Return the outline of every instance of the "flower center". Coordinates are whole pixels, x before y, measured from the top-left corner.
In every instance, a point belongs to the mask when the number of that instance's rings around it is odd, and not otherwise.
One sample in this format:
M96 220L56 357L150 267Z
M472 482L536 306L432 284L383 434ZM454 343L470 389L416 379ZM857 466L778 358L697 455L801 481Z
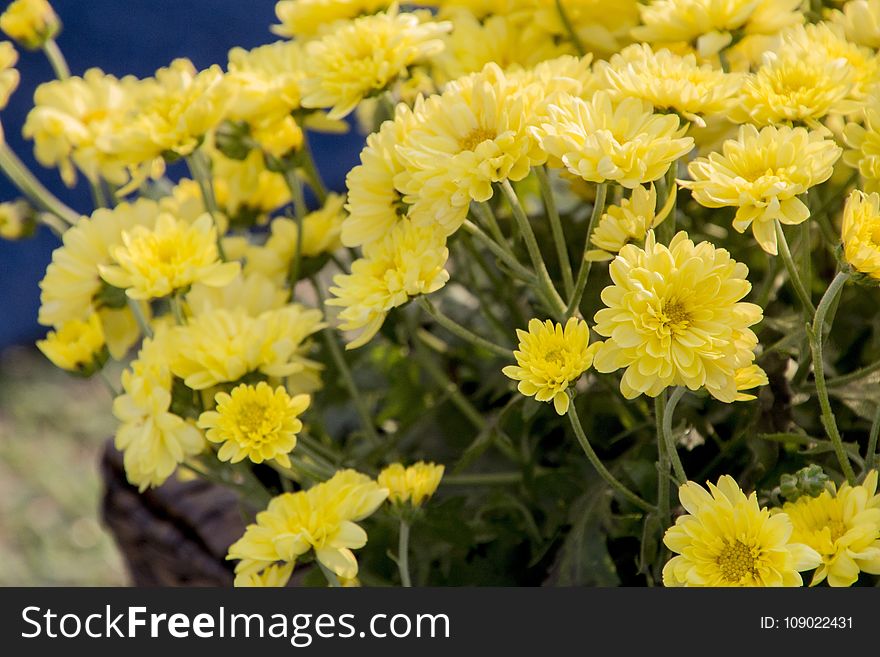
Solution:
M671 333L685 330L691 322L691 315L686 306L682 301L674 299L664 302L658 318L662 328L666 329Z
M832 542L835 542L843 536L847 532L847 528L845 524L842 520L838 520L829 522L828 526L830 530L831 538Z
M243 402L239 408L235 418L242 437L252 443L260 444L268 439L272 430L275 418L270 409L259 403L253 402Z
M562 348L557 347L549 349L545 354L544 359L555 364L553 365L562 366L566 362L565 353Z
M739 582L744 576L749 575L756 576L757 572L755 565L755 559L752 548L737 540L731 543L726 543L724 548L717 559L717 563L723 578L727 581L732 583Z
M471 132L459 142L463 151L473 151L484 141L496 139L497 133L493 130L480 127Z

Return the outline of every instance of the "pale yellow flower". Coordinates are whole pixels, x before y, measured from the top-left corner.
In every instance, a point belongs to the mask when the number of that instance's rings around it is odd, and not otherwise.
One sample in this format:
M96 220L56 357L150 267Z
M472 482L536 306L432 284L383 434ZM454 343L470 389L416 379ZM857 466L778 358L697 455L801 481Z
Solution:
M513 353L518 365L505 366L502 371L505 375L518 382L518 389L523 395L530 396L541 402L552 402L557 413L564 416L570 405L569 389L592 364L597 345L589 345L589 329L584 321L576 318L570 318L564 326L549 320L530 319L527 332L517 328L519 342L518 349Z
M11 240L17 240L32 234L35 227L34 218L35 211L27 201L21 199L13 202L6 202L0 203L0 238Z
M18 54L11 42L3 41L0 44L0 110L4 109L8 103L10 97L18 86L20 76L18 71L14 67L18 59Z
M863 125L856 122L846 124L843 134L845 143L851 149L844 154L843 159L848 166L858 169L863 181L864 191L870 193L880 191L880 92L876 91L869 95L861 117Z
M276 15L280 21L280 25L273 25L271 29L276 34L287 37L295 37L302 40L314 37L333 29L337 22L375 13L388 7L393 3L389 0L281 0L275 4Z
M394 463L384 468L377 477L377 483L382 487L388 489L389 493L388 500L394 504L410 504L414 507L418 507L433 496L439 485L445 470L443 465L420 461L410 466L406 467L399 463Z
M66 322L56 331L50 331L44 340L39 340L35 345L59 368L84 374L90 374L101 367L103 358L102 353L105 343L101 321L97 314L93 314L85 321L73 319Z
M48 40L54 38L60 30L61 26L60 20L47 0L13 0L0 17L0 29L13 39L25 47L31 49L38 49Z
M854 269L875 279L880 279L880 195L876 192L866 194L858 190L853 190L848 197L844 208L842 224L842 238L845 259Z
M756 240L765 251L775 255L777 251L776 220L784 224L798 224L809 219L809 209L799 197L810 188L827 180L832 174L834 165L842 151L825 130L768 126L759 130L751 125L740 126L737 139L725 141L721 153L710 153L707 158L697 158L687 167L693 181L678 180L680 185L692 190L694 199L703 206L712 208L729 206L738 208L733 224L734 228L742 234L750 225Z
M656 191L653 185L649 188L640 185L634 188L630 197L621 200L620 205L610 205L601 217L591 236L591 242L597 249L588 251L586 257L592 260L610 260L629 242L642 242L649 231L664 221L669 214L675 201L676 189L669 193L663 208L656 209Z
M255 224L265 224L268 219L268 215L289 203L291 198L290 191L282 174L266 169L263 154L258 150L254 149L242 160L231 159L215 151L211 151L213 187L217 203L233 225L246 227Z
M222 287L210 286L199 283L194 284L186 296L186 305L192 315L204 314L216 309L241 310L252 317L256 317L266 311L279 309L288 303L290 291L259 272L248 272L235 277L229 284Z
M663 582L666 587L782 587L803 586L800 572L812 569L821 563L821 557L814 549L796 540L793 534L792 522L785 513L771 515L766 507L760 507L755 493L746 496L731 476L723 475L716 485L708 483L709 491L690 480L679 488L680 500L687 513L677 518L675 525L666 531L663 543L676 554L663 568Z
M594 331L608 339L598 347L593 363L597 371L605 373L625 369L620 385L621 393L629 400L643 393L654 398L670 386L686 386L693 391L704 387L714 397L724 402L736 401L741 380L737 382L737 372L753 363L758 339L750 327L763 319L760 306L740 301L751 291L746 266L733 260L728 252L704 241L696 246L683 231L675 236L668 247L656 242L653 231L648 233L644 249L631 244L624 246L610 266L612 284L603 290L601 297L606 307L596 313Z
M636 98L625 98L615 105L607 91L599 91L588 101L563 93L548 108L549 120L533 130L544 150L573 173L590 182L614 181L628 188L659 179L677 159L688 153L693 147L693 139L683 136L687 127L681 127L679 119L675 114L655 114L650 103Z
M292 575L294 564L290 563L287 564L274 564L259 572L249 572L237 574L234 580L234 587L238 588L259 587L273 587L278 588L286 586Z
M399 77L406 76L408 67L441 51L444 42L439 38L452 27L444 22L423 21L415 13L399 13L393 8L386 13L362 17L341 25L334 31L306 46L306 77L302 82L302 106L312 108L332 108L327 115L332 119L340 119L351 113L363 98L384 90Z
M851 0L843 4L842 10L835 10L831 13L830 20L843 28L845 36L849 41L859 45L875 49L880 48L880 0Z

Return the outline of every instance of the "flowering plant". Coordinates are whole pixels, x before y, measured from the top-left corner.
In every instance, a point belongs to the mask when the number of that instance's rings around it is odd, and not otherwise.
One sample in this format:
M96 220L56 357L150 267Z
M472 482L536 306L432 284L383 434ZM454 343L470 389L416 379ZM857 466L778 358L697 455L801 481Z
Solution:
M738 586L791 586L805 583L849 586L880 574L880 497L877 493L880 349L874 308L880 264L880 0L827 3L792 0L579 0L438 0L410 7L377 0L281 0L276 7L280 40L251 50L233 49L224 68L175 60L148 79L116 78L94 68L71 77L56 41L61 23L46 0L15 0L0 18L0 27L20 46L45 50L58 78L39 87L24 128L38 159L71 186L82 175L93 189L96 211L81 217L48 191L4 143L0 166L24 197L0 206L0 235L15 239L42 222L62 237L41 284L40 322L52 330L37 346L58 366L81 376L105 376L119 423L116 439L130 483L144 491L173 477L202 477L236 491L250 525L228 551L240 586L283 586L302 571L306 583ZM328 191L312 158L308 134L352 129L369 135L344 190ZM0 106L18 85L15 47L0 43ZM106 376L110 359L126 364L119 381Z

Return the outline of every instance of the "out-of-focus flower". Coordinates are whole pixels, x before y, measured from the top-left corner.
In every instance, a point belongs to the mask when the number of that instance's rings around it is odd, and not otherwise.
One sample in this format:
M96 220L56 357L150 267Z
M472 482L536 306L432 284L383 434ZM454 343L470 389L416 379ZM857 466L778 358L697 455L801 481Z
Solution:
M437 489L444 473L444 466L433 463L427 463L420 461L410 466L406 467L399 463L394 463L384 468L378 475L377 482L381 487L388 489L389 493L388 500L394 504L399 505L409 504L415 507L419 507L433 495Z
M61 26L60 20L47 0L15 0L8 5L6 9L0 17L0 29L16 42L29 49L38 49L48 40L54 38L60 30Z
M854 269L875 279L880 279L880 193L865 194L858 190L853 190L847 199L844 209L842 225L842 238L845 259Z
M676 189L668 194L664 207L657 211L656 207L657 197L653 184L649 189L641 185L634 188L630 197L621 200L620 205L610 205L601 217L591 236L591 243L598 248L588 251L585 257L595 261L612 259L627 243L643 241L649 231L664 221L669 214L675 201Z
M305 40L312 38L333 29L338 21L354 19L359 16L369 15L385 9L393 3L389 0L279 0L274 9L281 24L272 26L272 31L278 35Z
M97 314L92 314L87 321L77 320L70 320L61 325L58 330L49 332L46 338L37 342L37 346L56 366L66 370L83 374L90 374L101 367L107 355L102 355L105 343L101 321Z
M18 54L11 42L3 41L0 44L0 110L4 109L8 103L10 97L18 86L20 78L18 70L14 68L18 60Z
M31 235L36 228L34 208L26 201L21 199L16 201L0 203L0 238L11 240L17 240Z

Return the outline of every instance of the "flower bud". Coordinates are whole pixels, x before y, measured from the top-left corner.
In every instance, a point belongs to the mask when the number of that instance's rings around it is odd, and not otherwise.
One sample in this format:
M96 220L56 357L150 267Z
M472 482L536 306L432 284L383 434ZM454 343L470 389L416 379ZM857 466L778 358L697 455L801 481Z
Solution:
M60 20L47 0L14 0L0 17L0 29L25 48L35 50L41 48L48 40L52 39L59 33L61 26Z

